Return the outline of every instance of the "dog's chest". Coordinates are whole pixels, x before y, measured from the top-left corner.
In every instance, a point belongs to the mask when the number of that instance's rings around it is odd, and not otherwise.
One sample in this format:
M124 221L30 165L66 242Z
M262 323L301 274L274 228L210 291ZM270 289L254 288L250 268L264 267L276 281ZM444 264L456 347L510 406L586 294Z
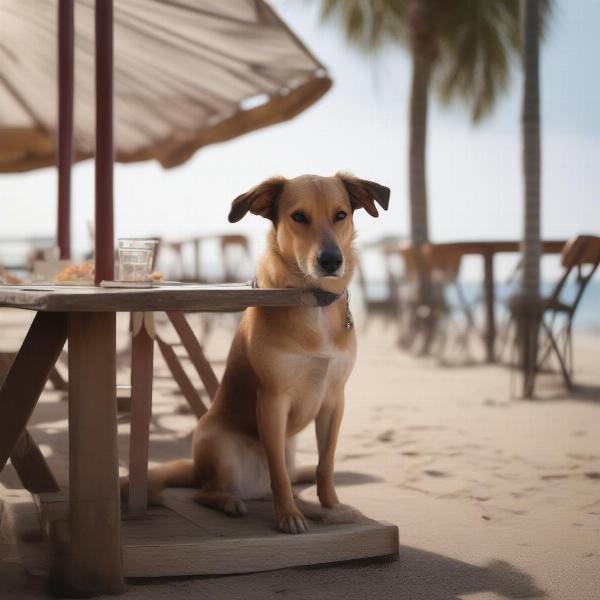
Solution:
M354 344L349 344L342 346L336 344L334 332L329 332L326 322L316 324L321 326L321 338L322 342L318 350L309 352L293 352L285 353L280 357L283 370L286 374L288 392L291 402L291 407L288 423L288 431L290 435L301 430L314 420L324 403L336 401L351 371L354 361Z

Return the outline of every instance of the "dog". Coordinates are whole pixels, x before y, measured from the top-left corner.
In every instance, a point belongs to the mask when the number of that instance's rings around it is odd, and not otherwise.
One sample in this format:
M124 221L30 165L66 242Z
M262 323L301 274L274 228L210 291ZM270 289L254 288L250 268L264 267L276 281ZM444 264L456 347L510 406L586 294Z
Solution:
M361 208L374 217L378 216L377 204L387 211L390 193L387 187L343 173L330 177L306 175L291 179L273 177L237 197L230 207L229 222L239 222L248 212L272 220L267 249L257 269L256 283L259 288L299 288L321 292L334 301L324 306L248 307L244 313L231 346L222 380L210 408L199 420L193 436L192 458L163 464L148 470L149 503L160 503L160 491L166 487L197 487L196 502L234 516L247 514L244 501L272 496L277 526L283 533L298 534L308 531L307 520L296 504L291 484L304 480L316 481L318 498L323 509L333 509L339 502L334 485L334 456L344 408L344 387L355 361L356 341L346 292L355 267L353 212ZM294 467L292 438L314 420L318 450L318 466L310 472ZM125 480L122 487L125 495L128 487Z

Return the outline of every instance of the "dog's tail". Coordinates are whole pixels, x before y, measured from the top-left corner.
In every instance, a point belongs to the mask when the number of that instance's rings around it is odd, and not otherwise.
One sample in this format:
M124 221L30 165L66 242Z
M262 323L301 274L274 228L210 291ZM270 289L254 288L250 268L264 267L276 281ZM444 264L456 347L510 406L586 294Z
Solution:
M148 505L157 505L162 504L162 491L168 487L195 487L200 485L195 474L194 464L192 459L182 459L158 465L149 469L148 474ZM121 490L121 498L126 501L129 491L129 477L123 477L120 482Z

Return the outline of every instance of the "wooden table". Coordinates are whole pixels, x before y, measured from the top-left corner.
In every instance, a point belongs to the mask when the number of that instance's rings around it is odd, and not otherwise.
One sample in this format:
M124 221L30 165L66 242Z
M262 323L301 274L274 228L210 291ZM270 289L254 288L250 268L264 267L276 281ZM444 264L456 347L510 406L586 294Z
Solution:
M150 311L225 311L242 310L249 306L275 306L316 305L314 293L293 289L274 290L253 289L248 286L178 286L147 289L109 289L94 287L32 286L0 286L0 306L32 310L37 313L0 391L0 468L4 467L9 456L24 486L33 492L54 492L59 488L38 447L27 434L26 426L53 366L67 340L69 345L69 511L66 532L58 534L65 549L59 567L59 577L67 588L80 592L118 592L123 586L120 533L120 503L118 483L115 342L115 312Z
M494 268L494 258L497 253L520 253L521 245L519 241L508 240L476 240L442 243L435 243L436 251L457 254L461 256L468 255L479 255L483 257L484 267L485 332L484 337L486 351L486 358L488 362L495 362L495 346L496 328L495 305ZM548 240L542 242L542 254L556 254L562 252L566 240ZM384 247L384 253L402 253L411 249L411 245L406 243L389 244Z

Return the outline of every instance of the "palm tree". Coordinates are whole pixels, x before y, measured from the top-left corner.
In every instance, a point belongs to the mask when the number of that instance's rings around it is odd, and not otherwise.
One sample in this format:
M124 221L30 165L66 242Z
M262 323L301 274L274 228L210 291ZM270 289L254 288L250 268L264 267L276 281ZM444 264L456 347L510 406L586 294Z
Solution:
M427 117L430 88L434 85L441 101L447 103L456 98L466 101L470 108L472 120L476 123L492 109L497 98L508 85L511 53L519 48L519 0L323 0L322 20L339 19L349 42L373 54L388 44L404 44L410 48L412 63L412 77L409 116L409 191L411 240L417 246L429 240L427 201L426 162Z
M409 345L422 334L421 353L428 353L435 331L440 308L420 247L429 240L426 162L427 118L430 89L434 85L442 102L447 103L458 97L469 105L473 122L477 122L491 110L499 94L508 86L511 53L519 47L519 0L323 0L322 20L335 19L341 20L348 41L368 52L376 52L388 44L404 44L409 47L412 61L412 74L409 115L409 184L410 230L420 282L410 327L405 340Z
M516 312L521 365L523 372L523 395L529 398L533 396L537 362L539 328L541 319L540 276L541 237L540 233L541 159L540 130L539 59L540 33L544 18L550 10L547 0L524 0L522 7L523 11L523 68L524 72L522 116L523 167L524 183L524 230L522 252L522 272L521 295L512 302Z

